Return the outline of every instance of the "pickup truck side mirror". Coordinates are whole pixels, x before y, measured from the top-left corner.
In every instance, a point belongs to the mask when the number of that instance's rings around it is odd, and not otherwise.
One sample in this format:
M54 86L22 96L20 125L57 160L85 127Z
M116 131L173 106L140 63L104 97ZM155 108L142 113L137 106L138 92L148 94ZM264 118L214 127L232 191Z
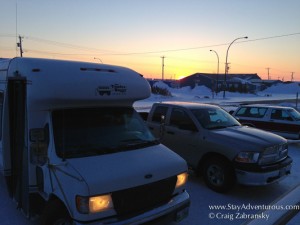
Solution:
M47 152L48 148L47 137L47 133L45 128L36 128L30 130L29 138L31 142L30 145L30 161L32 164L41 166L45 164L47 161Z
M161 115L160 127L159 134L159 139L162 139L164 135L165 129L165 116L163 115Z

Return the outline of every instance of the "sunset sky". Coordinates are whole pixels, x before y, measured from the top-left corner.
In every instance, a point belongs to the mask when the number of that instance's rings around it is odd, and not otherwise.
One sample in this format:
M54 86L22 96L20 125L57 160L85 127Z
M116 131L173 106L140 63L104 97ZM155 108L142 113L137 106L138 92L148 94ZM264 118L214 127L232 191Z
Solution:
M9 58L21 55L15 43L19 42L18 35L22 37L23 57L32 57L75 60L124 66L131 68L149 78L162 78L162 56L164 56L164 79L178 79L198 72L205 73L217 73L217 51L219 58L219 73L224 73L225 69L226 53L230 43L237 38L247 36L249 39L239 39L232 44L228 53L229 73L257 73L263 80L268 78L290 81L293 73L294 81L300 81L300 0L167 0L20 0L0 0L0 58Z

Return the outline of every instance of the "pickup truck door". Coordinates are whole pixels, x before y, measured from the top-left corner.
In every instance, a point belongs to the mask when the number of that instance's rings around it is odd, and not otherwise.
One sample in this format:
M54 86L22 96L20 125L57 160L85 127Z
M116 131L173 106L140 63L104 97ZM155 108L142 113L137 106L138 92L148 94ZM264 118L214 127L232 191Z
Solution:
M164 133L162 137L161 142L186 160L188 164L193 165L191 164L197 163L200 156L199 148L200 140L198 130L195 124L188 114L183 109L177 108L173 108L171 112L170 117L165 126Z

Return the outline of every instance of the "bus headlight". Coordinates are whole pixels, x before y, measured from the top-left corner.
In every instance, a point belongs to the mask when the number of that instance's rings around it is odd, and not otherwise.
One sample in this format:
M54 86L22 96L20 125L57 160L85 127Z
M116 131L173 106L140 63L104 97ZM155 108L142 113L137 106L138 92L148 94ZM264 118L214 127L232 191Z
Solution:
M113 204L112 199L110 194L106 194L108 195L104 195L94 196L90 197L76 196L76 204L77 210L81 213L87 214L90 213L95 213L105 211L113 208Z
M177 180L175 188L178 188L186 184L186 183L188 179L188 174L189 173L186 172L182 173L178 175L177 176Z

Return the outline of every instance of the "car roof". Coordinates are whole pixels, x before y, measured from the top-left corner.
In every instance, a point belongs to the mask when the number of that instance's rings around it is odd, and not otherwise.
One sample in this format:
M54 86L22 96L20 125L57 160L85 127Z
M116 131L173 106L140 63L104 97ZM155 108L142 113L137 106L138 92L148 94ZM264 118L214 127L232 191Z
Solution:
M284 106L276 105L260 104L251 104L249 105L242 105L239 107L262 107L267 108L282 109L293 109L292 107Z
M219 106L215 105L202 103L190 102L168 101L164 101L166 102L161 102L156 104L163 104L168 105L181 107L193 109L194 108L220 108Z

